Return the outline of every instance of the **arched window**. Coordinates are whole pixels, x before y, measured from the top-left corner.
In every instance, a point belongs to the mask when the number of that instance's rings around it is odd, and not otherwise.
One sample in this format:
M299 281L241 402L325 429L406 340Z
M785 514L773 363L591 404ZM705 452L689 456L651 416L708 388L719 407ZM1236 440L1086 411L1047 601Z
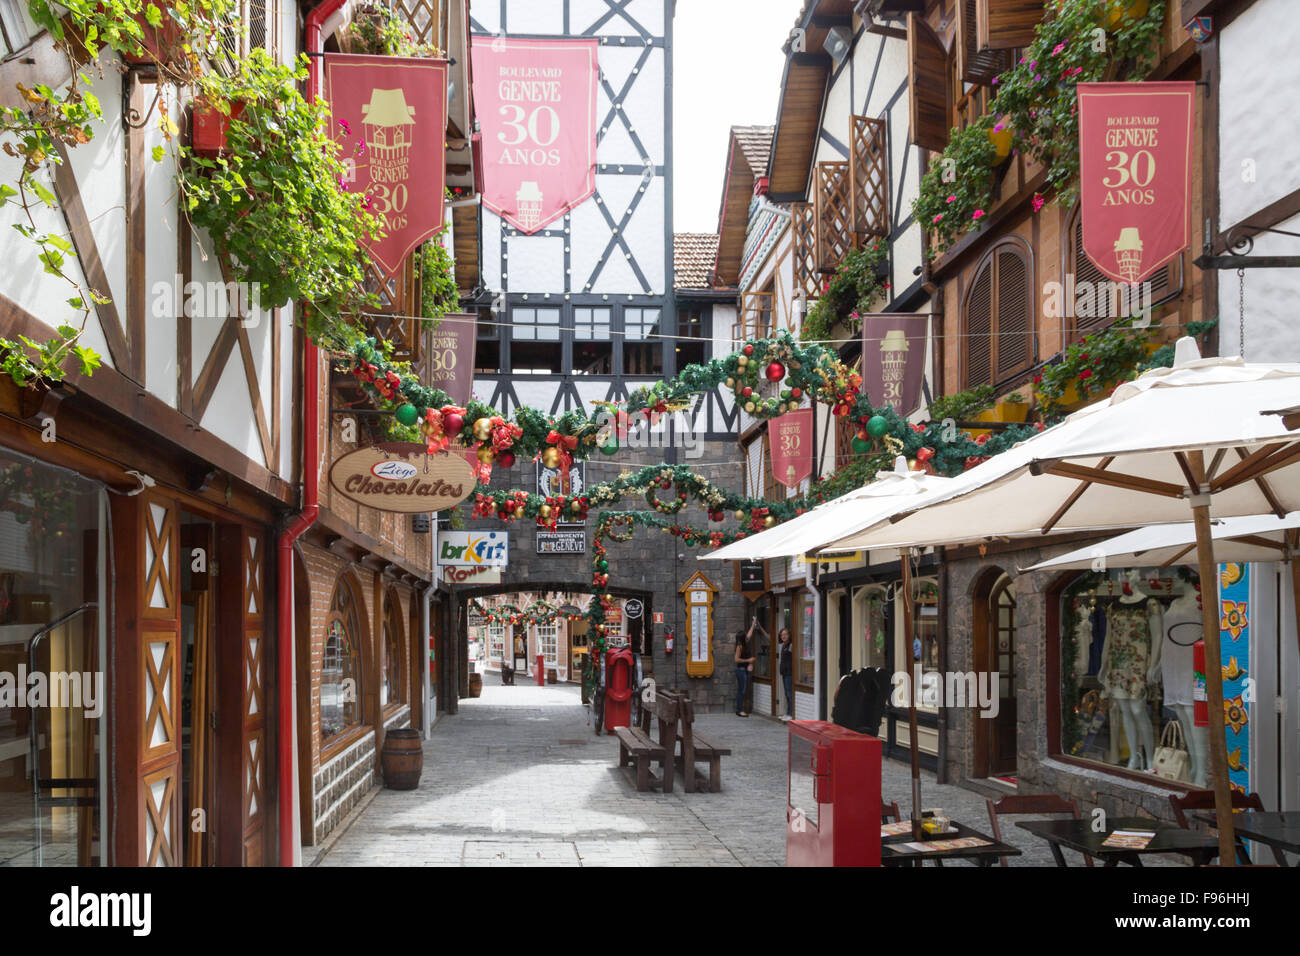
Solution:
M404 702L405 696L401 679L404 640L399 615L399 604L395 595L389 594L386 600L386 610L383 625L383 681L381 687L381 706L394 706Z
M361 724L362 673L361 666L361 630L355 595L344 579L336 584L326 622L321 682L320 729L322 742L326 742Z
M974 271L962 309L963 389L983 384L998 385L1030 367L1035 360L1033 270L1029 252L1019 239L1009 238L994 245L986 254Z

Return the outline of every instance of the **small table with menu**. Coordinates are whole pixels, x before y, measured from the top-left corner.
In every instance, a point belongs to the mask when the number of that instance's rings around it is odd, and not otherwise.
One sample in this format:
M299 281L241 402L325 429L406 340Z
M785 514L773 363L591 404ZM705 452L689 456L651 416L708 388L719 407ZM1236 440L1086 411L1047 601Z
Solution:
M1284 866L1288 865L1283 850L1300 855L1300 812L1278 812L1245 811L1232 814L1234 833L1241 838L1257 841L1271 847L1276 862ZM1192 818L1213 825L1217 824L1214 812L1195 813Z
M1218 855L1217 839L1207 835L1150 819L1138 818L1108 819L1108 827L1100 832L1094 831L1091 819L1039 820L1016 822L1017 826L1048 842L1058 866L1067 867L1062 848L1067 848L1092 857L1108 867L1122 863L1142 867L1141 856L1149 854L1178 854L1190 856L1198 866L1207 864Z
M949 832L933 835L925 835L922 841L913 840L909 820L903 820L898 824L882 825L882 866L920 865L931 859L941 867L945 860L967 859L979 866L990 866L996 864L1000 857L1020 855L1021 851L1015 847L998 841L957 821L952 821Z

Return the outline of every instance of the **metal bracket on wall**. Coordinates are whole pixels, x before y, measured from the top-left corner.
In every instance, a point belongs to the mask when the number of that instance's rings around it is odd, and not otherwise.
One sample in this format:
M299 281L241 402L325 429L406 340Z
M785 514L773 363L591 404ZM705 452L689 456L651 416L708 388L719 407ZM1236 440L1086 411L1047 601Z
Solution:
M142 129L149 120L161 99L162 84L158 82L156 71L145 68L129 68L122 74L122 102L124 106L121 116L124 129L133 130ZM155 95L142 118L139 111L130 106L133 91L132 84L137 77L142 81L152 80L155 87Z
M1247 226L1239 226L1229 231L1225 236L1225 244L1230 251L1221 255L1211 255L1207 252L1193 260L1193 264L1203 270L1262 268L1300 268L1300 256L1250 256L1254 244L1253 237L1261 233L1269 233L1300 238L1300 233L1270 228Z

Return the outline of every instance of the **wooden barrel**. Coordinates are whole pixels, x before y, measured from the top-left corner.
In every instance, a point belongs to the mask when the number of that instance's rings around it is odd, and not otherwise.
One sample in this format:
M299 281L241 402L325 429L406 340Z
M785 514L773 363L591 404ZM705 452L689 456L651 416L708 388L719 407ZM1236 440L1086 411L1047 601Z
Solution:
M391 789L402 790L416 789L422 772L423 759L422 746L418 731L410 728L388 730L381 753L381 767L386 786Z
M546 671L546 680L548 684L553 684L557 683L557 670L549 668Z
M469 675L469 696L472 698L478 698L481 694L483 682L482 675L478 673L473 673Z

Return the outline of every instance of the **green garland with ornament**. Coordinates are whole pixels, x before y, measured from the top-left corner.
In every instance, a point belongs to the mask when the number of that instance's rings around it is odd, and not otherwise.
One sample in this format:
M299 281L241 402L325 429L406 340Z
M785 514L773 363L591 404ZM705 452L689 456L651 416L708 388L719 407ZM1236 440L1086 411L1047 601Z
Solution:
M544 601L535 601L522 609L513 603L505 603L494 606L486 606L474 600L471 605L476 612L482 615L489 625L505 624L514 625L518 624L547 626L563 620L576 621L581 619L582 615L567 613L554 604Z

